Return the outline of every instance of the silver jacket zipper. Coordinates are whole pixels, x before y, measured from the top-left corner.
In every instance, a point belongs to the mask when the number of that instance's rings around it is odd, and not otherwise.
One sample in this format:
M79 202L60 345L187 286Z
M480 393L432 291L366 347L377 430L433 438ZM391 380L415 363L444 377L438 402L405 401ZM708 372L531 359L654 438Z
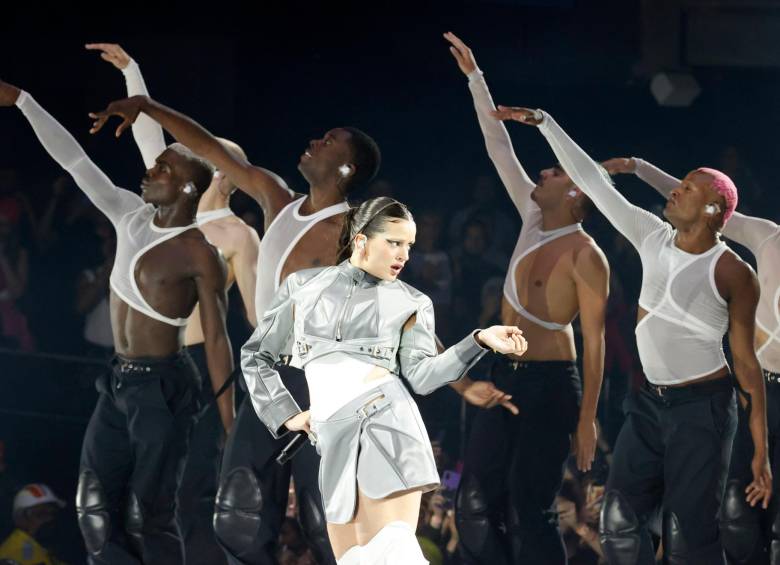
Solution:
M353 283L348 292L342 312L337 324L336 329L336 335L335 337L336 341L341 341L342 338L341 333L341 327L346 314L348 305L352 295L357 285L357 281L353 281Z

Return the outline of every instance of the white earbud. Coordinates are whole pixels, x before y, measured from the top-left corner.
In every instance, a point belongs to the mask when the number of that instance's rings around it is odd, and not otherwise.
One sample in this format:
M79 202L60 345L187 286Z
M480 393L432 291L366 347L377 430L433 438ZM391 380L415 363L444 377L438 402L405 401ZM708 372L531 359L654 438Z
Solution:
M187 183L186 183L183 189L183 193L190 195L194 193L195 192L195 188L193 184L194 183L189 182Z
M578 194L576 190L573 189L568 192L568 196L573 197L577 196L577 194Z
M707 204L705 207L705 213L709 215L713 215L719 211L719 207L717 205L713 204Z
M351 170L349 166L345 164L340 166L339 167L338 169L341 176L346 178L350 174Z
M363 250L365 249L365 240L360 240L358 243L358 249Z

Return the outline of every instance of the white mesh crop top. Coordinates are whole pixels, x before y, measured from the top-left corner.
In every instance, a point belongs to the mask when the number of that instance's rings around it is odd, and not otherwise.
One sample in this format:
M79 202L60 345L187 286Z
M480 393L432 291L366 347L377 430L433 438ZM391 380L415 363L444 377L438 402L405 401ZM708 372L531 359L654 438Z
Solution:
M587 194L602 213L632 244L639 252L643 268L643 276L639 304L648 313L636 327L638 350L645 374L651 383L662 385L680 384L712 373L727 365L721 344L728 327L728 306L715 287L714 272L718 259L729 248L721 241L704 253L696 255L680 250L675 243L676 232L670 225L654 215L631 204L614 188L606 172L589 157L560 127L549 115L545 114L540 128L567 174Z
M748 248L756 258L757 271L760 287L760 297L756 313L756 324L769 338L755 351L763 369L780 374L780 226L769 220L748 216L735 212L724 227L723 234L730 239ZM635 175L652 186L667 198L672 190L680 185L680 180L668 174L642 159L634 158L636 165Z
M76 183L93 203L105 214L114 226L117 236L116 258L110 279L110 286L117 296L135 310L161 322L175 326L186 326L187 318L172 318L156 311L148 304L138 288L134 269L141 256L151 248L192 228L197 224L172 228L161 228L154 225L155 207L146 203L137 194L118 187L92 162L73 137L27 93L22 92L16 104L30 123L40 142L55 161L73 177Z
M489 114L496 109L481 71L477 69L468 75L469 87L472 94L478 119L485 141L488 154L522 219L522 228L510 261L503 288L504 297L516 312L528 320L548 330L559 331L567 329L571 325L547 321L533 314L520 303L515 276L518 265L525 256L557 238L582 230L581 225L577 223L554 230L542 231L542 212L530 196L536 185L526 173L516 156L509 136L503 123Z
M281 274L288 256L301 238L318 222L329 217L348 211L349 205L345 202L330 206L309 215L302 215L298 213L305 200L304 196L288 204L280 211L266 231L259 247L255 303L258 320L262 319L265 313L281 283Z

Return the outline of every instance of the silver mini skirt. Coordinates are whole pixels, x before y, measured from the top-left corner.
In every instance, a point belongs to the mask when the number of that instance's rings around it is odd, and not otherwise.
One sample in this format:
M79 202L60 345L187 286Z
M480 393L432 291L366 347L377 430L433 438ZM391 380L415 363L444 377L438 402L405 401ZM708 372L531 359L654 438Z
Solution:
M327 522L345 524L353 519L357 502L357 487L369 498L379 499L408 490L432 490L440 483L429 438L416 403L398 378L390 382L382 384L354 399L324 421L311 420L311 427L321 459L319 473L319 483Z

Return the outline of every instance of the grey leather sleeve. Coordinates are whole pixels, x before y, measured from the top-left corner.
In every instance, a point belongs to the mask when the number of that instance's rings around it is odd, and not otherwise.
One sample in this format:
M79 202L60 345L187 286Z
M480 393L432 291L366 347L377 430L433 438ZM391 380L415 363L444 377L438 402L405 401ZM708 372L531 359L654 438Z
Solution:
M436 347L433 306L429 298L417 312L416 321L412 328L402 332L398 354L401 373L408 381L416 393L426 395L451 382L459 380L487 351L478 344L474 336L470 334L462 340L439 354Z
M241 350L241 366L252 404L259 418L276 439L288 432L283 423L302 411L286 388L274 367L293 328L293 305L292 294L295 287L295 275L288 277L279 289L265 314L252 335Z

